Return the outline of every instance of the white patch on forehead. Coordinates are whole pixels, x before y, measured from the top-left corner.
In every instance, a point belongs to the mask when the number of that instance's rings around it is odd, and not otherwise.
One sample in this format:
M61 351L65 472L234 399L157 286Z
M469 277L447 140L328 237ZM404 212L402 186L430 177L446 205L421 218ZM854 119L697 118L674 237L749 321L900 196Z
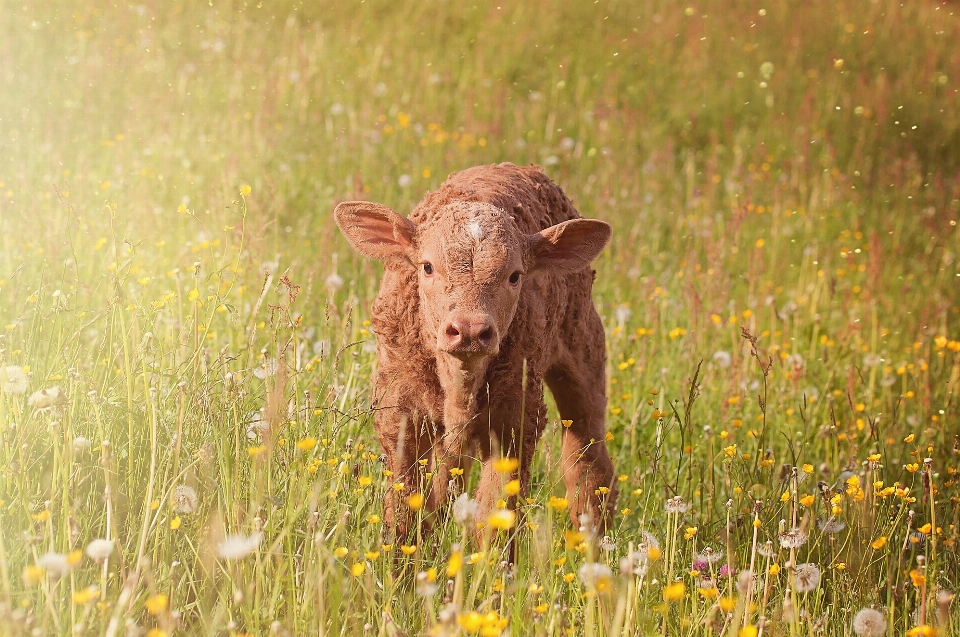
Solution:
M466 224L466 228L470 236L474 239L478 241L482 239L486 236L486 232L478 221L474 220Z

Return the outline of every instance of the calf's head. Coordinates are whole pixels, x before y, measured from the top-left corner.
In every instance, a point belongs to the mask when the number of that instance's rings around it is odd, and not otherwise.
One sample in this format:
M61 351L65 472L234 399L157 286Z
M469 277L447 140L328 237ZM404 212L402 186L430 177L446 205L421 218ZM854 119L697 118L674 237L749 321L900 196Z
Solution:
M358 202L339 203L335 211L335 219L343 234L360 254L382 260L396 260L402 267L416 268L421 322L427 344L434 343L439 364L457 364L464 372L478 372L497 353L514 317L525 281L542 273L563 274L586 268L610 239L610 225L598 220L576 219L561 223L534 234L522 234L509 214L490 204L471 202L454 202L419 226L380 203Z

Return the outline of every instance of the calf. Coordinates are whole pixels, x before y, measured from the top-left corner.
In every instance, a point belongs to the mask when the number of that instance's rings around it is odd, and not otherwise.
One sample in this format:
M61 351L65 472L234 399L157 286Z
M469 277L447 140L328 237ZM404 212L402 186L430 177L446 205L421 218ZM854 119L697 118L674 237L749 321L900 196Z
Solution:
M612 463L605 444L605 336L591 297L594 273L589 266L610 239L611 227L602 221L583 219L560 188L538 168L505 164L475 167L450 176L437 191L428 193L408 218L383 205L359 200L337 205L334 217L343 234L360 254L385 261L385 273L372 310L372 325L377 337L378 367L374 382L375 429L385 453L387 468L403 490L389 489L384 518L404 537L410 530L410 511L400 504L414 491L425 491L427 511L435 511L462 490L472 457L483 463L477 494L481 521L503 495L502 480L519 479L521 498L528 493L532 455L547 422L542 383L549 387L564 421L561 464L574 524L586 513L602 530L612 514L616 495ZM493 466L500 456L517 458L519 466L506 476ZM422 488L423 470L433 472L428 488ZM508 508L515 509L517 496L508 498Z

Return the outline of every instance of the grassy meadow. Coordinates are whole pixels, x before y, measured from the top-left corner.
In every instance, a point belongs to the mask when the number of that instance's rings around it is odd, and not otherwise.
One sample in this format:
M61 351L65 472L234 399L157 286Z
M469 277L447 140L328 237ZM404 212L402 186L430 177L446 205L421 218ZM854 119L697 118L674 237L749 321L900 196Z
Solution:
M0 1L0 635L220 636L447 635L738 635L958 635L960 573L960 233L960 7L956 2L871 0L675 3L659 0L296 3L287 0L123 3ZM452 171L498 161L541 164L586 216L610 221L615 239L596 263L595 302L608 330L608 441L620 481L619 513L605 539L570 524L559 467L561 421L554 410L534 463L534 485L514 529L507 514L488 521L444 516L432 535L398 539L382 522L382 496L394 487L372 432L368 385L376 362L368 318L381 267L352 253L331 220L336 202L365 197L405 213ZM505 537L517 532L517 564L504 564ZM489 529L484 543L473 540L477 522ZM420 488L437 478L425 466Z

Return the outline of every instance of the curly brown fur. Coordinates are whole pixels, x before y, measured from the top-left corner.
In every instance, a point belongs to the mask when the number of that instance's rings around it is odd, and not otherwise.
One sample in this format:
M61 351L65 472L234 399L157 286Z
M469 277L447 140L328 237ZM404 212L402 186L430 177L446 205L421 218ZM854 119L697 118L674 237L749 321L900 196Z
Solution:
M403 489L390 490L385 515L401 536L410 531L410 513L400 502L416 490L427 494L428 511L436 511L464 485L451 469L467 470L474 456L483 464L477 493L481 520L501 496L504 480L520 479L521 493L507 501L510 508L528 492L531 457L547 422L542 384L548 384L564 419L573 423L563 430L562 466L574 523L587 513L602 530L613 513L616 494L612 463L604 442L605 384L605 337L590 294L594 274L589 265L610 238L609 225L582 218L561 189L538 168L501 164L475 167L450 176L437 191L428 193L407 219L378 204L347 202L337 207L337 223L359 252L385 260L385 274L372 310L372 326L378 338L378 370L374 379L375 429L386 454L387 466ZM493 462L502 455L519 458L519 467L513 475L499 475ZM424 478L425 470L434 472L429 485Z

